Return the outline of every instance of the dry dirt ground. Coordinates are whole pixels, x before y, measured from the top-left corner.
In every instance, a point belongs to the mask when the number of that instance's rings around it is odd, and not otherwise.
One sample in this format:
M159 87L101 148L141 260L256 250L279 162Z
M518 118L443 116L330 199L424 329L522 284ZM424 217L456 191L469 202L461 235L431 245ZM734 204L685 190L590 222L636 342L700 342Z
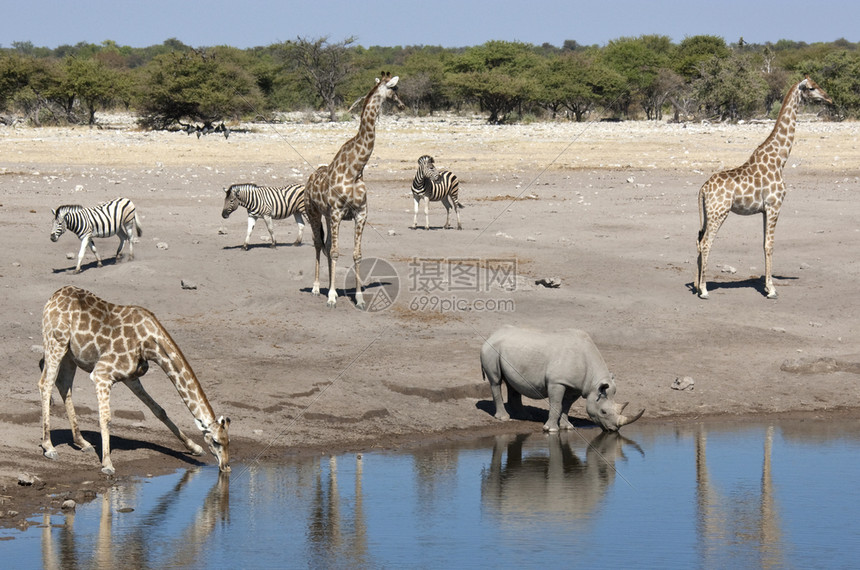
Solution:
M505 322L548 329L575 327L589 331L618 380L618 399L648 409L642 421L683 421L716 414L746 418L775 413L828 415L857 413L860 353L856 294L848 285L859 282L860 125L802 121L785 174L789 191L777 229L774 272L779 299L767 300L764 291L761 217L730 217L716 240L709 272L711 300L700 300L690 290L696 262L697 190L712 172L741 164L770 131L772 123L737 125L626 123L486 126L480 118L385 115L378 126L376 150L364 173L369 192L369 221L363 240L363 257L386 260L395 268L400 292L391 308L361 313L346 296L330 311L323 296L311 296L315 253L308 227L303 246L291 246L297 228L292 219L276 222L277 249L267 248L265 224L258 223L249 252L240 248L247 224L244 209L222 220L223 187L235 182L281 185L301 182L356 132L356 121L333 124L288 120L283 123L242 125L230 137L141 132L120 117L107 118L103 129L0 127L0 306L3 397L0 401L0 525L26 525L25 516L116 483L100 474L97 456L75 450L56 391L52 427L59 460L43 458L37 389L42 307L54 291L67 284L81 286L114 303L144 305L156 314L182 348L217 413L231 416L232 462L275 461L289 453L387 447L410 441L493 431L540 430L540 421L497 422L477 358L482 341ZM117 386L112 395L112 448L118 479L214 461L191 456L126 388ZM119 196L132 198L143 220L134 262L113 263L117 238L96 241L106 265L99 269L88 252L82 274L72 274L79 242L72 234L50 243L51 209L65 202L91 205ZM443 230L443 206L431 203L431 230L412 230L410 183L422 153L460 177L463 231ZM188 411L160 369L151 366L144 385L184 430L200 441ZM85 437L99 445L95 390L84 373L78 373L74 394ZM353 224L343 223L337 283L349 292ZM693 390L671 389L678 377L693 378ZM17 484L22 473L37 477L31 487ZM539 279L556 279L557 289L535 284ZM580 401L570 415L586 418Z

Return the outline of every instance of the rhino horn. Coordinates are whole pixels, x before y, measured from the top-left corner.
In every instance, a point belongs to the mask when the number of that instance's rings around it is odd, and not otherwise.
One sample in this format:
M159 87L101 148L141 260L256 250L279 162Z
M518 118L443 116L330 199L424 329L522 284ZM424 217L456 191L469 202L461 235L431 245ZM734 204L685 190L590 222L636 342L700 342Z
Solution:
M630 417L623 415L623 410L628 404L626 401L625 403L617 407L617 412L618 416L617 425L619 428L623 426L634 422L641 418L644 413L645 409L640 410L636 415Z

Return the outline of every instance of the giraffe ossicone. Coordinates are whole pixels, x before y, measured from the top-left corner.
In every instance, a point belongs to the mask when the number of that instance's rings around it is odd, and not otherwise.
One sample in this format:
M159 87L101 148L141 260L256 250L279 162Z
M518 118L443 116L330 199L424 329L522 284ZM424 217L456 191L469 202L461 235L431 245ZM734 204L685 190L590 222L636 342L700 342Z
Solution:
M355 220L355 239L353 256L356 278L355 301L357 309L365 309L360 279L361 243L362 234L367 218L367 195L362 173L373 152L376 124L384 101L391 100L401 109L406 108L397 95L398 77L384 72L365 98L357 134L342 146L329 164L321 166L311 174L305 186L305 195L307 214L313 233L316 261L312 293L317 296L320 292L320 252L324 253L329 262L329 284L327 306L334 309L338 297L335 286L335 271L338 254L338 240L340 223L345 220ZM323 230L323 219L325 223L325 234Z
M826 92L807 76L790 88L784 99L772 132L743 165L736 168L719 172L711 176L699 190L698 199L700 226L697 243L698 254L697 271L694 282L694 289L703 300L708 298L706 278L707 261L713 241L719 229L731 212L743 215L762 214L764 229L765 274L764 279L766 295L773 300L777 296L772 277L772 259L775 229L786 189L782 174L794 141L798 107L801 101L833 103Z
M72 385L77 367L89 372L97 393L102 444L102 472L109 476L115 473L110 456L110 392L115 383L124 383L183 443L193 455L202 455L204 449L188 437L172 422L165 411L144 389L140 379L147 371L150 360L158 364L174 385L191 413L221 471L229 473L229 418L215 415L196 376L178 346L154 315L142 307L112 304L83 289L68 285L55 292L45 305L42 319L44 358L39 385L42 413L42 447L44 455L52 460L59 457L51 441L50 422L50 402L52 387L56 385L64 402L71 429L74 444L84 451L94 451L92 446L81 434L72 400Z

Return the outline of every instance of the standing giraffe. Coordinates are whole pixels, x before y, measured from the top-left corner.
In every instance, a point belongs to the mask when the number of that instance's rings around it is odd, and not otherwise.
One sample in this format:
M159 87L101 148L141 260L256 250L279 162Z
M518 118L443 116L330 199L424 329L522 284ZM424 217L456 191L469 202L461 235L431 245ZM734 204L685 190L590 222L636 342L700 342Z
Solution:
M367 215L366 188L363 179L363 169L370 158L374 148L376 124L383 101L392 99L401 109L405 107L395 92L399 77L384 73L366 97L357 134L343 145L328 165L321 166L311 174L305 187L307 213L313 233L316 259L315 276L312 293L319 295L320 252L324 251L329 263L329 284L327 307L332 308L336 307L337 295L335 287L335 268L338 255L338 232L341 221L355 219L355 231L354 258L356 283L355 299L357 308L365 309L361 287L359 265L361 258L361 238ZM326 223L325 244L322 226L323 217Z
M110 458L110 391L114 384L122 381L181 440L193 455L202 455L203 449L183 433L144 389L139 378L147 372L149 360L156 361L174 385L193 416L222 472L230 472L228 427L231 420L222 416L216 418L199 382L180 349L153 314L142 307L116 305L103 300L88 291L67 285L56 292L44 306L42 324L45 355L39 386L41 396L43 433L41 446L46 457L54 460L58 456L50 437L50 402L52 385L56 385L64 402L74 441L83 451L92 451L93 447L81 435L72 401L71 390L77 366L89 372L97 392L102 443L102 472L108 475L116 473Z
M701 188L698 195L700 226L698 237L698 267L694 285L700 298L707 299L706 268L711 245L718 231L730 212L744 215L762 213L764 228L765 284L767 297L773 299L778 296L772 281L772 258L775 228L785 193L782 171L790 153L795 134L797 110L801 100L820 101L832 104L831 99L814 81L807 77L791 87L785 97L774 127L771 133L742 166L712 175Z

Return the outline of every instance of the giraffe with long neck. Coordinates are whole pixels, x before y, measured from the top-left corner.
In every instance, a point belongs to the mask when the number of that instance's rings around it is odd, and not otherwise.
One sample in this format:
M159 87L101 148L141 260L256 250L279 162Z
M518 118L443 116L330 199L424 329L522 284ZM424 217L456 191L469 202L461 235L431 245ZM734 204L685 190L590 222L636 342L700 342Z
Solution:
M93 446L83 438L77 420L71 394L75 372L78 367L89 372L97 393L102 444L102 472L109 476L115 473L110 456L110 391L115 384L122 382L180 439L193 455L202 455L204 449L182 432L144 389L139 378L148 371L148 360L159 365L176 388L194 418L222 472L229 472L229 418L216 417L199 381L176 343L152 313L141 307L116 305L103 300L90 292L73 286L66 286L55 292L44 307L42 323L45 357L39 384L42 408L42 447L44 456L56 460L58 456L50 437L50 401L52 386L56 385L65 404L74 443L83 451L94 451Z
M694 287L701 299L708 299L706 276L707 261L712 244L718 231L730 212L742 215L762 214L764 230L765 286L767 297L772 299L778 296L772 280L772 258L775 228L786 190L782 174L794 141L798 106L803 100L833 103L828 95L811 78L807 77L790 88L784 99L773 130L764 142L755 150L747 161L739 167L713 174L699 190L698 201L700 224L697 246L698 250L698 264Z
M334 309L338 297L335 286L335 268L338 255L338 243L340 221L353 219L355 223L355 237L353 257L356 277L355 302L358 309L365 309L361 286L361 278L359 268L361 257L361 239L367 216L366 187L363 178L363 171L373 152L376 126L383 102L392 99L402 110L403 105L396 93L398 77L384 74L366 96L357 134L342 146L329 164L320 167L310 175L305 188L307 214L313 231L316 258L314 282L312 292L315 296L320 293L320 252L324 252L329 262L329 284L327 306ZM323 218L326 225L325 237L322 226Z

